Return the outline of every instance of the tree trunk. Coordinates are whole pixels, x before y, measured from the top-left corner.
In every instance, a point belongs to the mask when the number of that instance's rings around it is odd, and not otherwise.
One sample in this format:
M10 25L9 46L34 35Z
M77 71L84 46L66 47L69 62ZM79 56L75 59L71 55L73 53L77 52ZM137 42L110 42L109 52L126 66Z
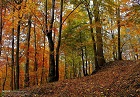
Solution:
M95 70L98 71L99 69L98 60L97 59L97 55L96 44L93 31L93 26L92 28L93 23L92 20L93 22L91 13L88 8L89 7L86 7L87 9L89 19L90 23L90 30L93 44L93 50L94 54L95 66Z
M106 62L105 61L103 53L103 47L102 34L101 29L102 29L100 21L99 8L99 2L94 0L93 0L94 6L94 14L96 29L96 34L97 40L96 38L97 42L96 41L97 45L97 57L99 67L100 66L104 66L102 65Z
M16 51L16 61L15 62L16 66L16 70L15 75L16 73L15 80L15 87L16 85L15 89L18 90L19 90L19 77L20 73L19 62L19 48L20 34L20 30L21 22L20 18L21 20L20 14L21 6L20 5L22 2L22 0L18 2L19 1L14 0L16 4L19 4L18 9L18 18L19 18L17 30L17 34L16 39L17 37Z
M28 21L28 27L27 40L27 44L26 57L25 71L24 87L29 87L29 83L30 85L29 80L29 54L30 40L31 26L31 18L32 16L30 14Z
M62 29L62 21L63 7L63 0L61 0L61 4L60 13L60 22L59 26L60 24L59 29L58 43L56 50L56 79L58 82L59 78L59 53L61 41L61 37Z
M87 49L85 45L85 53L86 65L86 70L85 68L86 75L88 75L88 71L87 73L88 69L88 64L87 53Z
M83 67L82 65L83 72L83 75L86 76L85 65L84 57L84 53L83 46L80 47L81 51L81 55L82 63ZM81 31L79 37L80 35L80 42L82 45L82 40Z
M113 54L112 52L113 58L115 61L117 58L116 54L117 56L116 51L116 46L114 41L113 43L113 48L112 46L113 50ZM115 39L114 32L112 29L111 32L112 36L111 34L113 41ZM111 29L113 26L113 21L111 17Z
M55 65L55 61L54 54L55 56L54 51L54 43L52 37L52 32L54 20L54 16L55 4L55 0L52 0L52 5L51 20L49 29L49 31L46 25L46 32L48 38L49 46L49 52L50 50L49 57L49 69L48 82L53 82L57 80L54 78L56 78L55 73L56 75ZM46 24L47 26L47 10L46 11ZM47 5L46 8L47 9ZM46 1L47 3L47 0Z
M118 32L118 60L122 60L122 55L121 52L122 54L121 50L121 46L120 33L121 26L120 25L120 7L118 7L117 10L117 15L118 21L117 19Z
M11 90L15 89L14 88L14 26L12 29L12 46L11 59L11 82L10 87L11 85ZM13 27L14 25L14 18L13 16L12 21ZM13 12L14 14L14 10L15 10L13 7Z
M44 68L45 58L44 54L45 56L45 33L44 35L44 44L43 57L43 62L42 66L41 79L40 84L43 84L44 80Z
M37 72L38 68L37 55L37 46L36 33L36 28L35 30L36 24L34 24L34 51L35 49L34 53L35 51L34 56L34 74L36 74L32 77L34 77L33 85L38 85L38 77Z
M19 88L19 72L20 74L19 65L19 46L20 32L20 19L18 22L17 34L17 38L16 51L16 63L15 61L16 65L16 77L15 75L16 79L16 81L15 79L16 83L16 90L20 89Z
M5 86L7 78L8 68L8 64L9 66L8 61L8 55L6 55L7 62L6 65L5 69L6 67L5 72L6 72L4 80L2 86L2 90L5 90Z
M68 79L68 64L66 56L67 58L67 56L65 54L65 79Z

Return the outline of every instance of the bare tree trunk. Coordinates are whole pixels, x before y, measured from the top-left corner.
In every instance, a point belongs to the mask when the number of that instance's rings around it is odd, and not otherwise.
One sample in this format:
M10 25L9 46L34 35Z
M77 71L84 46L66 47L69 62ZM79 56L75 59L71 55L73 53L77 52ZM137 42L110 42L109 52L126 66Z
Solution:
M85 45L85 55L86 61L85 59L86 63L86 68L85 71L87 76L88 74L87 70L88 72L88 65L87 67L88 63L87 60L88 62L87 55L87 49Z
M29 16L28 23L28 27L27 40L27 44L26 57L25 71L24 87L29 87L30 83L29 82L29 52L30 44L30 40L31 26L31 20L32 16L30 14Z
M84 53L83 46L80 47L81 51L81 55L82 63L83 67L82 65L83 72L83 75L86 76L85 63L84 57ZM81 31L79 37L80 35L80 42L82 45L82 40Z
M113 43L113 48L112 46L113 50L113 54L112 52L113 58L115 61L117 58L116 54L117 56L116 51L116 46L114 41ZM111 32L112 36L111 34L113 41L115 39L114 32L112 29ZM113 21L111 17L111 29L113 26Z
M63 7L63 0L61 0L61 4L60 13L60 22L59 26L60 24L59 29L58 43L56 50L56 79L58 82L59 78L59 53L61 41L61 37L62 29L62 21Z
M49 28L49 31L47 27L46 25L46 32L48 38L49 46L49 52L50 50L49 57L49 69L48 82L53 82L57 80L54 78L56 78L55 73L56 75L56 71L55 68L56 70L55 65L55 61L54 54L55 56L54 51L54 42L52 36L52 31L54 20L54 16L55 4L55 0L52 0L52 5L51 20ZM46 22L46 24L47 26L47 4L46 7L46 20L45 18ZM46 1L47 3L47 0Z
M97 0L93 0L94 6L94 14L96 27L96 31L97 43L96 41L97 45L97 57L99 67L100 66L104 66L102 65L106 62L105 61L103 53L103 45L102 34L101 29L102 29L100 20L99 9L99 2Z
M12 46L11 59L11 64L12 62L11 67L11 82L10 87L11 85L11 90L15 89L14 88L14 26L12 29ZM13 16L12 21L13 27L14 25L14 18ZM13 15L15 10L13 7Z
M34 24L34 51L35 49L34 60L35 60L34 63L34 73L35 73L33 85L38 85L38 74L37 73L38 67L37 54L37 44L36 31L35 26L36 28L36 24Z
M19 77L20 73L19 62L19 46L20 36L20 32L21 20L19 20L18 23L17 30L17 34L16 39L17 37L16 51L16 61L15 62L16 66L16 70L15 75L16 73L15 80L15 87L16 85L15 89L18 90L19 90ZM18 7L18 12L20 12L21 8L20 3L21 5L22 1L23 0L19 1L14 0L16 4L20 5ZM23 17L20 17L20 13L18 13L18 18L20 19Z
M82 46L81 49L81 53L82 63L83 67L82 65L83 71L84 76L86 76L85 67L84 62L85 64L84 59L84 52Z
M67 56L65 54L65 79L68 79L68 65L67 62L68 64L67 60Z
M93 31L93 26L92 28L93 23L92 20L93 22L91 13L88 7L86 7L87 10L90 23L90 30L93 44L93 50L94 54L95 66L95 71L98 70L99 70L98 60L97 59L97 55L96 44ZM93 70L93 72L94 72L94 71Z
M40 84L43 84L44 80L44 69L45 57L45 41L46 43L45 38L45 33L44 36L44 44L43 57L43 62L42 66L41 79Z
M121 42L120 37L121 39L120 34L120 28L121 30L120 21L120 7L118 7L117 10L117 15L118 21L117 19L118 32L118 60L122 60L122 55L121 52L122 54L121 47Z
M19 65L19 45L20 31L20 19L18 22L17 34L17 38L16 51L16 77L15 75L16 79L15 82L16 80L16 90L20 89L19 88L19 72L20 74Z
M6 61L7 59L6 68L5 66L6 70L5 68L6 72L5 76L2 86L2 90L5 90L5 86L7 78L8 70L8 56L6 54Z

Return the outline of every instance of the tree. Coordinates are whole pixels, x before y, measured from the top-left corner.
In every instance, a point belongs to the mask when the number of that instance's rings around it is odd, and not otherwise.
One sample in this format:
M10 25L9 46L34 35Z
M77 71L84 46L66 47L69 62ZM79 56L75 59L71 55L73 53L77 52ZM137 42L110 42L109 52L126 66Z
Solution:
M32 22L31 21L32 16L29 14L28 19L28 26L27 39L27 44L26 57L25 70L25 83L24 87L29 87L29 83L30 85L29 80L29 54L30 40L31 26Z
M49 51L50 49L49 58L49 72L48 81L51 82L55 81L56 79L54 78L56 78L55 74L56 74L55 66L55 62L54 53L55 55L54 50L54 44L52 36L53 29L52 31L53 27L54 19L55 3L55 0L52 0L52 7L51 11L52 9L51 13L51 17L49 29L48 30L47 24L48 26L48 21L47 14L48 16L47 11L47 0L46 1L46 14L45 18L47 19L45 19L46 25L46 32L49 44Z
M12 17L12 26L13 24L12 33L12 45L11 58L11 89L12 91L15 87L14 88L15 82L14 76L15 68L14 55L14 17ZM12 10L13 10L13 16L15 11L15 10L14 6Z
M61 39L62 27L62 23L63 9L63 0L61 0L61 4L59 5L61 5L60 12L60 18L59 27L59 31L58 42L56 50L56 79L58 82L59 78L59 52L60 54L59 50L60 52Z
M39 85L38 84L37 72L38 68L37 55L37 43L36 30L36 24L34 24L34 53L35 51L34 56L34 71L35 75L33 84L35 85ZM42 82L42 75L41 77L41 84ZM43 66L44 64L44 59L43 61ZM45 36L45 35L44 34L44 36ZM44 43L45 45L45 42ZM43 52L43 54L44 54L44 53ZM44 55L43 56L44 58ZM44 72L43 71L43 73L44 73Z
M90 25L90 30L93 44L94 57L95 63L95 70L99 70L99 68L100 68L98 63L97 56L96 43L93 31L93 26L92 28L93 22L93 16L91 12L90 11L89 7L90 3L86 2L86 5L85 5L88 15L89 20L90 22L89 21Z
M117 10L117 20L118 34L118 60L122 60L122 56L121 53L122 55L121 46L121 42L120 38L121 40L120 33L121 26L120 23L120 5L118 5ZM117 3L120 3L118 0Z
M102 29L100 17L100 9L99 11L100 3L102 1L98 0L100 1L96 0L93 0L94 11L94 15L96 28L95 27L96 31L96 35L97 39L95 40L97 40L96 45L97 43L97 57L99 67L100 66L104 66L102 65L106 62L105 61L103 53L103 46L102 33Z
M19 13L18 16L19 19L17 29L17 33L16 38L17 36L16 49L16 62L15 60L16 66L16 81L15 79L16 86L16 90L20 89L19 88L19 76L20 72L19 65L19 46L20 34L21 20L20 20L22 17L20 15L21 6L19 6L17 10L18 10ZM18 1L15 0L15 3L19 5L22 3L22 0Z

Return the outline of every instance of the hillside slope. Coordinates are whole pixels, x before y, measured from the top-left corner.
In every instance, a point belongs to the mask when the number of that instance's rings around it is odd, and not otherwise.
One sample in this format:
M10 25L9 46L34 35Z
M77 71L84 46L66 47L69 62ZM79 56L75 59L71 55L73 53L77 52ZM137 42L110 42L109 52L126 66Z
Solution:
M56 82L47 84L42 86L37 86L32 88L28 88L23 91L27 91L24 94L24 95L33 97L37 96L38 97L140 97L140 60L136 61L116 61L107 63L105 67L95 74L90 76L80 78L72 79L61 81ZM14 95L13 97L15 96L14 92L9 94L10 95ZM20 92L19 95L21 95Z

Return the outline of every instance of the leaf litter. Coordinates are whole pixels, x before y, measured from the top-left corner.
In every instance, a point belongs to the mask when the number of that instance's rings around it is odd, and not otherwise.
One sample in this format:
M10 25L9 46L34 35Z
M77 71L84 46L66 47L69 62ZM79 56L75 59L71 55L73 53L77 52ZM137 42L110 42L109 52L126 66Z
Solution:
M122 60L120 61L113 61L105 64L105 66L99 71L96 74L80 78L70 79L66 79L62 81L55 82L46 84L41 86L30 87L23 90L27 93L26 97L140 97L140 60L134 61L126 60ZM10 97L15 97L12 93L9 93Z

